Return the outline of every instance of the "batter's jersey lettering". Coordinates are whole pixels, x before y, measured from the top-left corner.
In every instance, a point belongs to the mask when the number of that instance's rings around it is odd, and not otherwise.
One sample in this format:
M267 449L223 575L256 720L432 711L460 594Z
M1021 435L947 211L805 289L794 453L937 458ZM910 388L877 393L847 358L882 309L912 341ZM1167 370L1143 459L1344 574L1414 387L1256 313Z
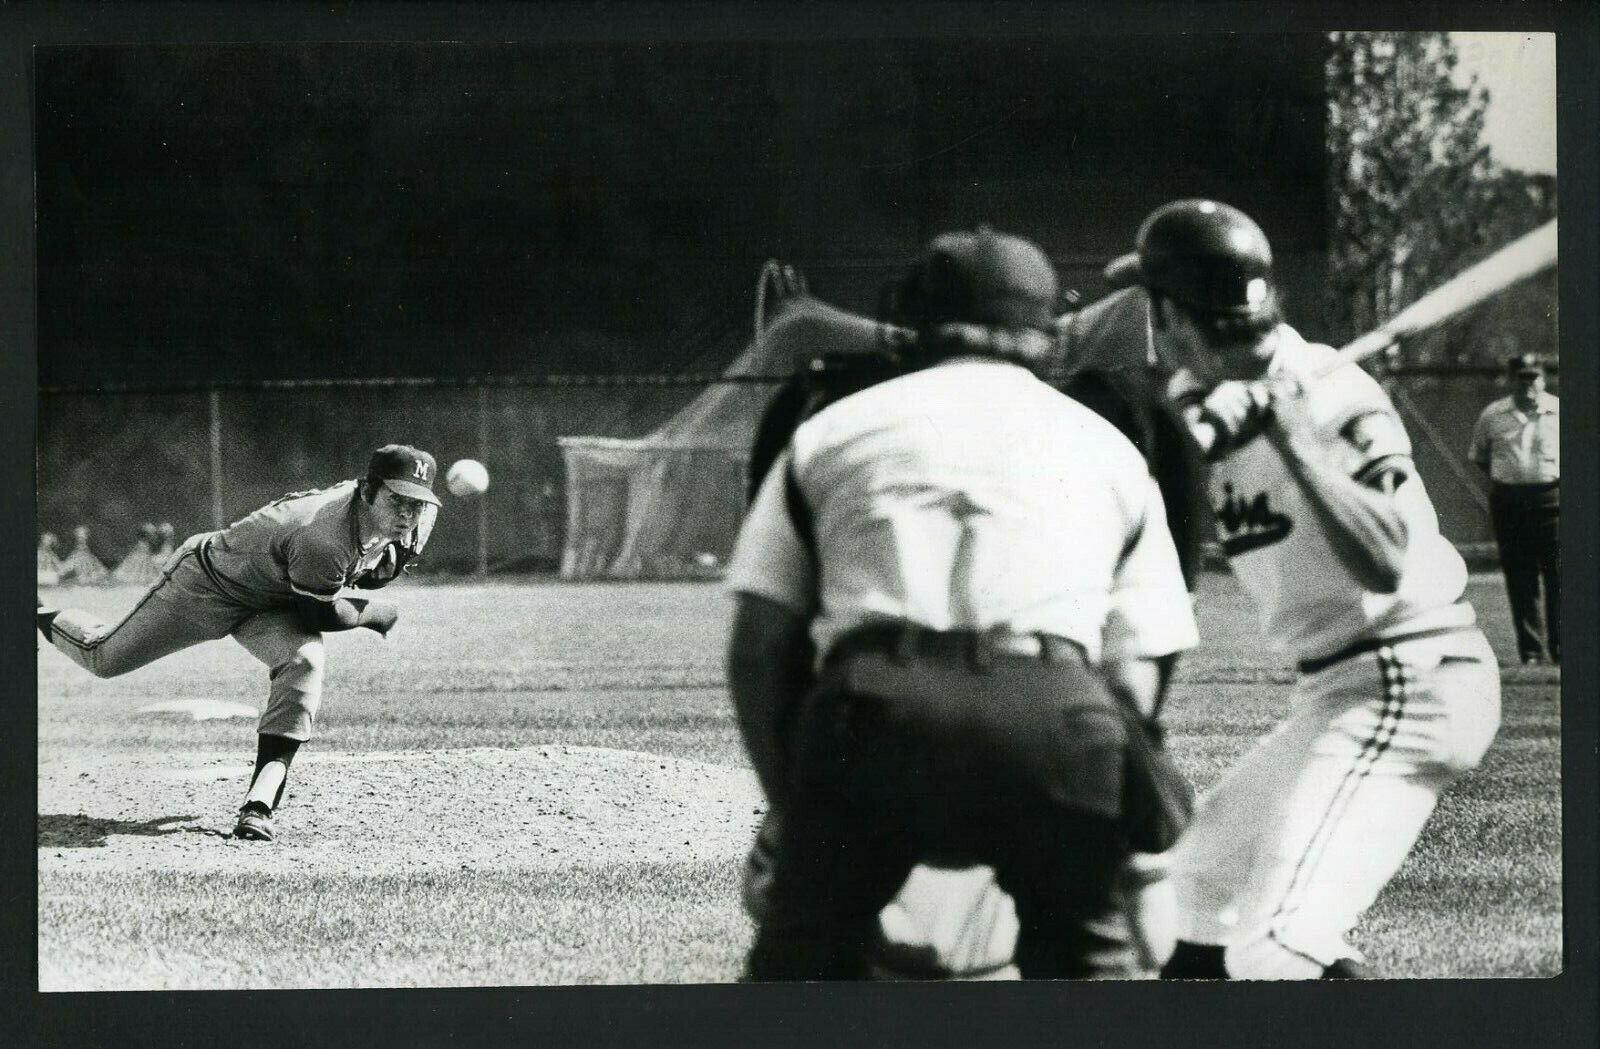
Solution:
M297 595L330 601L362 571L379 557L385 544L376 539L363 543L359 535L359 483L351 479L323 489L288 494L213 534L204 547L205 564L222 590L248 608L266 608L285 605Z
M1394 631L1472 624L1472 609L1460 603L1468 576L1461 556L1439 531L1437 516L1421 480L1409 466L1410 441L1388 397L1372 377L1354 364L1317 379L1314 374L1337 354L1330 347L1308 344L1285 325L1273 335L1278 343L1271 368L1286 370L1302 379L1310 415L1332 467L1361 480L1386 462L1406 461L1409 475L1392 496L1407 526L1407 543L1399 587L1392 595L1367 591L1340 562L1312 507L1277 449L1266 438L1255 439L1214 464L1210 486L1221 539L1235 575L1256 600L1264 632L1302 660L1333 653L1358 640Z
M1233 557L1283 540L1289 535L1294 525L1289 516L1271 509L1268 492L1260 492L1249 498L1241 498L1231 483L1224 482L1222 486L1223 501L1214 510L1221 534L1222 547L1228 556Z
M839 400L802 424L756 497L738 538L728 574L730 589L769 598L813 619L819 653L843 632L873 620L909 621L937 630L1003 628L1068 636L1098 659L1104 643L1120 654L1158 656L1192 647L1198 638L1159 492L1137 450L1115 427L1014 364L966 357L885 381ZM796 532L784 487L791 472L809 516L821 566Z

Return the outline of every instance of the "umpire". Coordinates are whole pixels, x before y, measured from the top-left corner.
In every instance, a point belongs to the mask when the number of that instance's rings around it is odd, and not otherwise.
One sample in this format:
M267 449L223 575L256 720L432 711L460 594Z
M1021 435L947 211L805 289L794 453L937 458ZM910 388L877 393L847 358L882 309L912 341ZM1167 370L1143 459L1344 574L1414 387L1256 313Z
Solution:
M917 863L988 864L1015 901L1019 925L1016 963L1023 977L1083 978L1122 972L1123 948L1101 932L1116 906L1112 881L1132 851L1158 851L1170 842L1144 841L1129 820L1155 694L1158 659L1196 644L1196 629L1159 493L1137 449L1110 424L1050 387L1034 373L1051 354L1058 279L1045 254L1026 240L983 229L937 236L902 282L896 320L917 335L906 351L906 372L838 400L804 422L765 479L738 538L728 576L737 603L729 644L729 680L741 732L780 826L769 906L749 956L748 976L755 980L864 978L880 912Z
M1472 434L1469 458L1491 477L1491 516L1508 593L1518 650L1522 663L1560 662L1559 505L1560 501L1559 400L1545 390L1545 369L1538 355L1524 354L1509 358L1508 367L1514 387L1511 395L1492 402L1480 414Z

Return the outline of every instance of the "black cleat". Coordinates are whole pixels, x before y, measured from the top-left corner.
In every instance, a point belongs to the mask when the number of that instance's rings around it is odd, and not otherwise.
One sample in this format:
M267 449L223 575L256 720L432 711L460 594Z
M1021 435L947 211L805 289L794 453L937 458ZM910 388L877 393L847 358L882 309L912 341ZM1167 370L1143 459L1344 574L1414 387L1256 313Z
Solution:
M1222 945L1200 944L1179 940L1169 960L1160 968L1159 977L1164 980L1221 980L1229 978L1225 965L1225 949Z
M237 822L233 832L233 837L249 840L271 841L275 837L271 812L264 804L257 802L249 802L240 810Z
M1372 979L1376 978L1368 967L1345 957L1326 967L1321 978L1330 980L1365 979Z

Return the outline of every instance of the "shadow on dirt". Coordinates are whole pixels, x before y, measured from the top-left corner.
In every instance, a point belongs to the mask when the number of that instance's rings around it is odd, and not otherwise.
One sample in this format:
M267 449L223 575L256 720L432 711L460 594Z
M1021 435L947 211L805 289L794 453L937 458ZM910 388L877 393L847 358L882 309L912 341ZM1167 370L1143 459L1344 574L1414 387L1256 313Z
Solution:
M104 847L108 836L115 834L157 836L187 831L192 832L203 829L176 825L201 818L195 815L161 817L141 822L97 818L79 813L70 815L62 814L41 814L38 818L38 848L53 848Z

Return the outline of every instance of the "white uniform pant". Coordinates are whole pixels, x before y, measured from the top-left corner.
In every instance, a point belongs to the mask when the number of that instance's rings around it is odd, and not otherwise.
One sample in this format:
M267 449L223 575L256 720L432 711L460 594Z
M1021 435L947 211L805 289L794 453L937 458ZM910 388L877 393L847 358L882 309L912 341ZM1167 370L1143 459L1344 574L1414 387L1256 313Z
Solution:
M186 648L230 635L269 669L270 695L258 725L259 732L305 741L310 738L322 695L325 649L321 633L303 628L291 608L250 609L226 597L210 582L198 560L196 539L191 539L175 550L152 585L119 623L109 627L89 613L70 609L59 612L53 623L50 640L57 649L99 678L115 677Z
M1344 938L1400 867L1447 785L1479 762L1500 725L1500 683L1496 659L1482 633L1471 631L1396 643L1302 677L1292 692L1290 715L1200 800L1195 819L1172 853L1183 940L1224 946L1229 975L1245 979L1314 978L1339 958L1360 959Z

